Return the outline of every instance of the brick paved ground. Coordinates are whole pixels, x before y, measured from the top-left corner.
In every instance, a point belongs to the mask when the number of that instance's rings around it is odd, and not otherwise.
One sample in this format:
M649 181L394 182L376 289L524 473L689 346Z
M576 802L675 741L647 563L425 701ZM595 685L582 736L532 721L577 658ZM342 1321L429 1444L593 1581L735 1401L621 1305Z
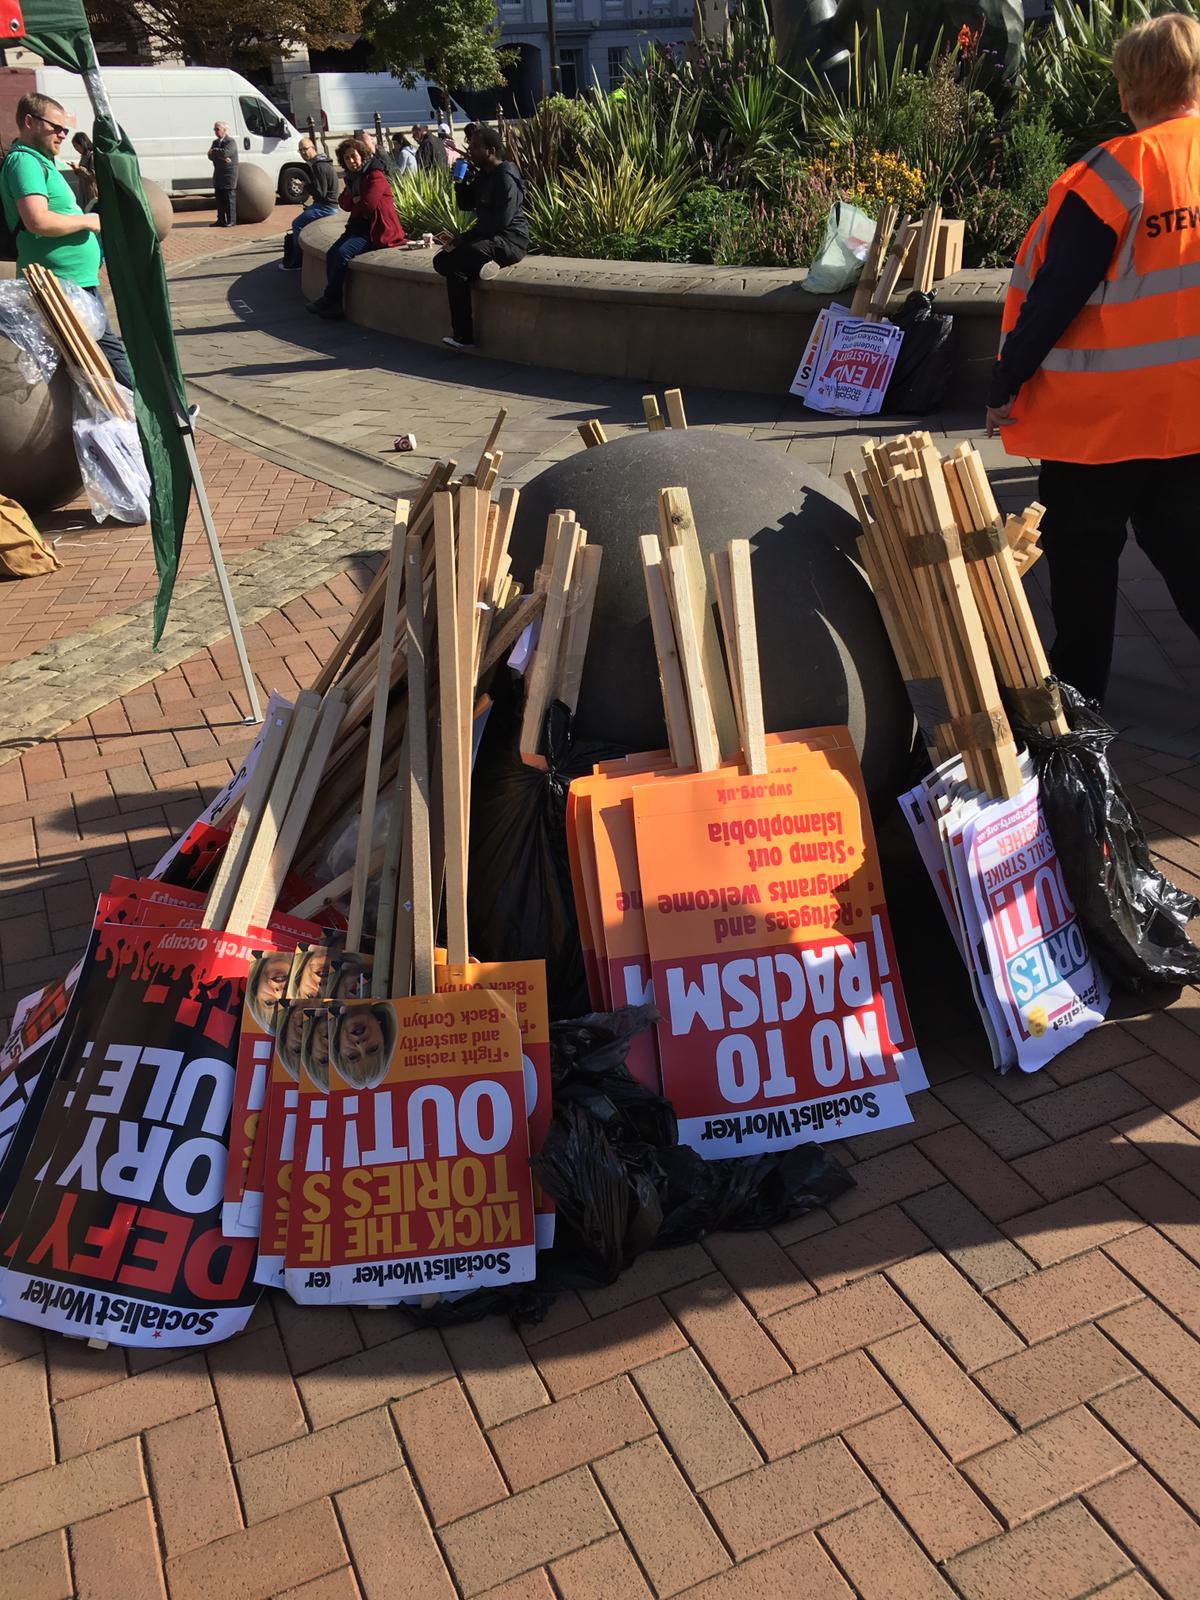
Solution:
M37 517L38 528L54 547L63 567L43 577L0 585L0 665L21 659L48 643L74 633L118 606L128 607L157 593L157 577L148 526L126 526L109 520L97 525L83 497L64 509ZM266 541L344 500L346 495L207 435L199 434L197 451L220 543L227 560ZM210 569L212 560L194 501L185 529L178 582L195 577Z
M1195 1596L1200 1565L1200 1004L1193 990L1171 1007L1114 1020L1035 1078L1001 1079L988 1069L979 1037L915 970L910 983L934 1088L917 1099L915 1126L841 1146L859 1186L825 1211L775 1230L646 1257L614 1287L560 1300L544 1325L516 1333L498 1321L444 1333L412 1329L400 1313L304 1309L270 1296L244 1335L208 1353L95 1351L0 1321L0 1396L7 1432L0 1468L0 1596L5 1600L268 1600L309 1600L661 1596L1007 1600ZM0 842L9 890L0 903L0 952L7 999L59 971L79 946L95 894L113 872L143 868L225 777L247 738L230 695L232 655L219 645L0 771ZM1185 882L1200 869L1200 767L1126 744L1119 757L1159 848ZM365 571L323 587L250 632L262 680L304 681L365 580Z
M916 1124L838 1147L858 1185L828 1209L784 1227L646 1257L613 1288L562 1298L542 1326L517 1332L497 1321L443 1333L414 1329L400 1313L298 1309L282 1296L264 1299L244 1335L206 1353L94 1351L0 1321L0 1600L452 1600L622 1600L686 1594L710 1600L1084 1600L1188 1600L1200 1592L1200 996L1189 990L1166 1009L1128 1007L1049 1069L1030 1078L998 1078L921 901L903 881L891 888L911 998L933 1087L915 1100ZM245 743L229 646L222 642L0 769L0 1008L64 966L79 947L96 892L113 872L143 869L226 776ZM1180 882L1200 883L1200 764L1127 737L1115 753L1157 850ZM362 563L250 629L251 654L263 685L303 684L368 576ZM1134 642L1159 634L1151 611Z

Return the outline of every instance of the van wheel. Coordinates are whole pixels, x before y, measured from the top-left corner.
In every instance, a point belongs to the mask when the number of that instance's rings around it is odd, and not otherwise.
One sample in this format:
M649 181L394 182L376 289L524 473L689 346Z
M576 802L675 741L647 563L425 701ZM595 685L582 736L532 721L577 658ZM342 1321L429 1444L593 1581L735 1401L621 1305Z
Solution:
M278 185L278 198L283 204L298 204L302 200L308 180L308 174L305 168L290 166L282 170Z

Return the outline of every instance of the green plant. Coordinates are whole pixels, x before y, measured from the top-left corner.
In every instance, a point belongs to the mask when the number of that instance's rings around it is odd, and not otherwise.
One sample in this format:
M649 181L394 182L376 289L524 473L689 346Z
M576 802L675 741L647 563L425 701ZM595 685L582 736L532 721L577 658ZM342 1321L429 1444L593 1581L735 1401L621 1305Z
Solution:
M747 73L730 82L716 100L715 106L723 128L714 147L726 172L726 178L754 188L769 186L771 171L785 153L797 149L797 142L791 126L795 113L795 102L784 90L779 76L765 73Z
M586 146L591 119L586 101L555 94L542 101L532 115L519 123L508 123L508 155L518 165L528 184L535 185L549 181L562 169L573 164L581 148Z
M614 98L594 88L585 99L589 120L586 157L594 166L614 172L625 161L656 178L668 180L693 177L696 165L693 143L700 96L681 83L662 89L647 83L646 79L631 75L624 82L624 95Z
M968 266L1011 267L1031 220L1026 207L1006 188L990 185L975 190L964 197L959 210L966 224L965 261Z
M645 237L659 230L679 205L691 180L687 171L661 177L635 164L625 155L614 165L586 158L550 184L537 187L527 198L531 237L534 246L551 254L601 255L603 242L618 236Z
M1031 104L1049 108L1055 125L1066 139L1065 159L1072 162L1096 144L1129 131L1129 123L1122 113L1111 65L1113 46L1131 25L1164 12L1177 11L1200 17L1199 0L1072 0L1058 0L1049 26L1029 41L1023 88Z
M713 260L722 265L792 267L807 266L812 260L822 239L830 206L837 197L826 176L811 169L784 168L769 198L754 198L739 213L730 215L714 243Z
M849 201L874 216L889 202L897 205L901 213L910 214L922 208L926 196L927 178L922 171L894 153L852 145L832 145L828 156L811 164L811 168L817 175L825 177L839 197Z
M398 216L405 231L411 237L427 232L459 231L463 228L464 216L456 207L453 182L448 169L418 169L402 177L394 176L390 180Z

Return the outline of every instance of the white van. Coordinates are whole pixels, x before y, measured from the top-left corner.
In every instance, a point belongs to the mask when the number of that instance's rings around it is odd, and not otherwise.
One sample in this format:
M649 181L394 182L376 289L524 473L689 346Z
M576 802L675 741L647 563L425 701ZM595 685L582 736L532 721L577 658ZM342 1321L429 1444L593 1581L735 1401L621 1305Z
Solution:
M433 110L430 92L441 95L427 79L421 78L409 89L389 73L313 73L296 75L289 80L292 116L297 127L304 129L310 116L317 131L336 135L350 133L359 128L372 131L376 111L387 129L406 131L414 124L439 121L439 114ZM454 117L459 124L469 120L461 107L451 100Z
M229 69L190 67L112 67L100 72L117 120L128 135L138 155L142 173L173 195L211 193L213 168L206 153L213 139L213 123L222 120L237 143L240 158L264 168L275 180L280 201L299 201L308 175L299 155L297 130L248 80ZM36 87L74 114L81 129L90 132L94 116L81 78L57 67L36 68Z

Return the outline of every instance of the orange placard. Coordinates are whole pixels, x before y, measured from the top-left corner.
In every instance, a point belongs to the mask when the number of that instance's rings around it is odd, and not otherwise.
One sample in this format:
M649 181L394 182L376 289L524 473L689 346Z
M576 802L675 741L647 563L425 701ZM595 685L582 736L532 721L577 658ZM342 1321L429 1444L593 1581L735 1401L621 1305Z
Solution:
M895 966L881 933L882 879L850 738L800 736L768 741L768 776L748 777L732 770L639 784L633 795L637 851L656 1002L663 1017L658 1032L664 1091L677 1111L681 1140L711 1157L781 1148L806 1140L835 1138L910 1121L882 988Z

